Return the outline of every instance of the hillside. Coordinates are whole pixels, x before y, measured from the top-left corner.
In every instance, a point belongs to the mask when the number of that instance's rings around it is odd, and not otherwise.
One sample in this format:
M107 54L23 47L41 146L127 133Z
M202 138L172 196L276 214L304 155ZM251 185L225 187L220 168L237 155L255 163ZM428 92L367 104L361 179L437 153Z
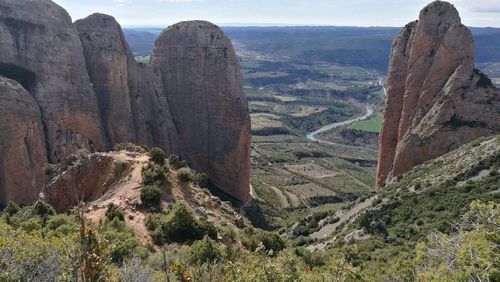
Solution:
M387 185L377 196L356 202L349 208L340 211L320 221L320 228L308 236L318 239L307 248L314 250L325 250L329 253L343 257L355 266L360 267L362 273L373 275L373 280L400 279L412 277L418 272L414 263L417 243L428 243L429 237L438 234L455 235L464 230L456 229L462 225L466 215L470 215L473 202L494 203L490 223L484 224L489 231L484 231L489 236L498 232L499 211L497 206L500 202L500 136L481 138L441 157L416 167ZM493 236L487 238L493 245L487 243L485 248L496 255L484 258L494 263L491 267L497 271L499 266L498 247L498 238ZM499 275L492 270L491 275Z

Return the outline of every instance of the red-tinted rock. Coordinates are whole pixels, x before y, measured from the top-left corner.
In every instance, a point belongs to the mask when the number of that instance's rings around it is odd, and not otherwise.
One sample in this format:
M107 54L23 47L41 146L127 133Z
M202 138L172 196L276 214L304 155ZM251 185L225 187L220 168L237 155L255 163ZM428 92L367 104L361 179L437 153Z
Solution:
M19 81L31 94L40 108L42 119L45 127L49 161L60 161L63 157L82 149L105 149L105 143L103 139L96 99L87 74L82 48L80 41L70 17L65 10L49 0L0 0L0 75ZM20 74L20 70L28 71Z
M40 111L33 97L17 82L0 76L0 196L0 203L6 203L10 201L22 204L29 204L36 200L44 182L44 178L42 170L42 166L46 161L45 141Z
M248 105L242 89L239 64L231 43L220 28L210 23L201 21L179 23L164 30L156 42L151 60L152 66L160 68L168 101L179 137L179 152L194 168L206 172L212 181L220 188L242 201L249 200L250 150L250 122Z
M500 120L498 116L500 109L500 91L493 87L488 78L474 70L473 59L473 45L472 36L468 28L461 24L457 10L447 2L435 1L421 11L419 21L408 25L395 37L390 59L388 89L380 144L379 161L377 171L377 187L382 186L390 178L409 171L412 167L442 155L480 136L492 135L500 132Z

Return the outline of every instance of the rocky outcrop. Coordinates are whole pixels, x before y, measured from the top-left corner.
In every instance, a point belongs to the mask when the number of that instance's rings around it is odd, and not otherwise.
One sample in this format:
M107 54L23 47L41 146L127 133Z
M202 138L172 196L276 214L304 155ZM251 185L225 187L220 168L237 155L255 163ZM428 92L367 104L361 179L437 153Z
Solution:
M83 154L77 155L71 155L64 159L57 170L57 174L48 184L43 187L43 198L55 208L59 212L66 212L73 207L77 205L78 201L89 202L99 198L125 178L129 176L131 166L129 162L118 160L104 153L96 153L88 155Z
M81 149L98 150L105 149L105 143L102 134L96 99L87 74L83 52L80 41L70 17L65 10L49 0L0 0L0 75L13 79L21 83L34 98L40 109L46 135L47 153L49 160L55 162L59 161L64 157Z
M167 97L179 138L179 153L196 169L206 172L215 185L242 201L249 200L250 150L250 123L248 105L242 89L239 64L231 43L219 27L203 21L180 22L164 30L156 41L151 60L152 66L160 69Z
M58 163L65 157L85 149L91 152L108 149L116 143L130 142L163 148L167 152L182 155L197 169L205 171L218 187L243 201L249 199L250 149L250 126L247 101L243 95L238 62L230 42L219 28L206 22L183 23L167 29L158 41L152 66L138 64L126 42L120 25L110 15L94 14L73 24L66 11L49 0L0 0L0 75L18 82L6 87L5 94L0 92L0 106L13 115L3 117L5 132L1 137L2 142L0 181L0 205L10 199L25 203L34 200L41 188L42 168L45 162ZM12 93L22 92L21 104L14 106ZM14 168L20 168L19 172L11 173Z
M136 135L132 105L133 93L137 87L136 81L137 65L132 53L127 44L120 26L113 17L101 14L94 14L86 18L75 22L79 37L82 43L88 74L93 85L97 98L100 112L103 122L103 126L109 141L113 144L136 141Z
M0 76L0 187L6 187L0 190L0 203L5 203L11 201L23 204L29 204L36 200L44 181L42 166L46 161L45 141L40 110L33 97L16 81Z
M384 120L380 142L379 160L377 170L377 187L383 186L388 179L406 172L417 165L442 155L480 136L486 136L500 132L500 120L498 116L500 109L500 91L494 87L489 79L474 68L473 57L473 43L471 33L461 22L458 12L452 4L436 0L421 11L419 21L410 23L400 31L394 39L390 58L389 75Z
M177 140L176 132L159 71L145 65L137 63L125 39L120 25L113 17L102 14L94 14L86 18L75 22L83 46L88 72L97 96L106 134L112 144L130 142L152 146L159 146L169 152L175 152Z

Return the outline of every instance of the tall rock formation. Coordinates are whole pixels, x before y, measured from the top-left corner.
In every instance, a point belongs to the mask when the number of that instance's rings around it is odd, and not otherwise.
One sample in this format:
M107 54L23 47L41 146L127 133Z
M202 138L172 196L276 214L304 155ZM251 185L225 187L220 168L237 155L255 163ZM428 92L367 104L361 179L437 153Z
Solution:
M75 22L76 27L82 44L88 73L96 94L105 132L111 144L130 142L135 142L136 136L132 106L133 92L137 87L134 80L137 72L137 64L125 40L121 27L113 17L101 14L94 14L86 18Z
M177 136L160 73L152 67L137 63L125 39L120 25L112 16L101 14L95 14L75 22L83 47L89 75L97 96L106 134L112 144L130 142L152 146L158 146L169 152L175 152Z
M152 66L160 69L168 101L179 137L179 151L183 158L187 159L194 168L206 172L215 185L242 201L249 200L250 150L250 123L248 105L242 89L239 64L231 43L219 27L205 21L191 21L176 24L164 30L156 41L151 60Z
M404 27L394 39L390 59L388 85L377 172L377 187L383 186L388 179L406 172L417 165L442 155L478 137L500 133L500 91L494 87L489 79L474 68L472 34L462 23L456 8L447 2L435 1L423 9L420 13L419 20Z
M40 109L46 137L48 160L55 162L80 149L99 150L105 149L105 141L102 134L96 98L90 83L86 70L82 47L80 41L70 17L65 10L49 0L0 0L0 75L13 79L21 83L34 98Z
M161 147L167 152L182 155L197 169L207 173L216 186L243 201L249 199L250 151L250 122L247 102L243 94L238 63L231 43L219 28L206 22L181 23L166 30L158 40L152 66L137 63L124 38L121 27L113 17L97 13L73 24L66 11L49 0L0 0L0 190L0 205L10 200L28 204L36 199L43 183L42 168L45 162L57 162L81 149L92 151L108 149L116 143L128 142Z
M42 165L46 162L45 139L40 110L33 97L16 81L0 76L0 188L5 188L0 190L0 203L5 203L11 201L23 204L29 204L36 200L43 184L44 180L42 169Z

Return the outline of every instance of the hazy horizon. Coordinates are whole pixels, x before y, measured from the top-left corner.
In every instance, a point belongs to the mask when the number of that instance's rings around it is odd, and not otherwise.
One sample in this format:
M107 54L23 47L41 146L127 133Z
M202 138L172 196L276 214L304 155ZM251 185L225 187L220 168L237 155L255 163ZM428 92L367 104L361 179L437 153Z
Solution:
M148 27L153 28L165 27L180 21L191 20L206 20L222 26L338 26L365 27L399 27L418 18L419 11L431 1L425 0L382 0L378 1L366 0L339 1L335 0L318 0L314 1L300 0L276 0L272 1L258 0L251 1L247 0L100 0L53 0L68 11L74 20L80 19L97 12L114 16L122 26L130 28ZM478 0L473 2L468 0L453 0L449 1L456 6L460 13L464 24L468 26L479 27L500 27L500 0Z

